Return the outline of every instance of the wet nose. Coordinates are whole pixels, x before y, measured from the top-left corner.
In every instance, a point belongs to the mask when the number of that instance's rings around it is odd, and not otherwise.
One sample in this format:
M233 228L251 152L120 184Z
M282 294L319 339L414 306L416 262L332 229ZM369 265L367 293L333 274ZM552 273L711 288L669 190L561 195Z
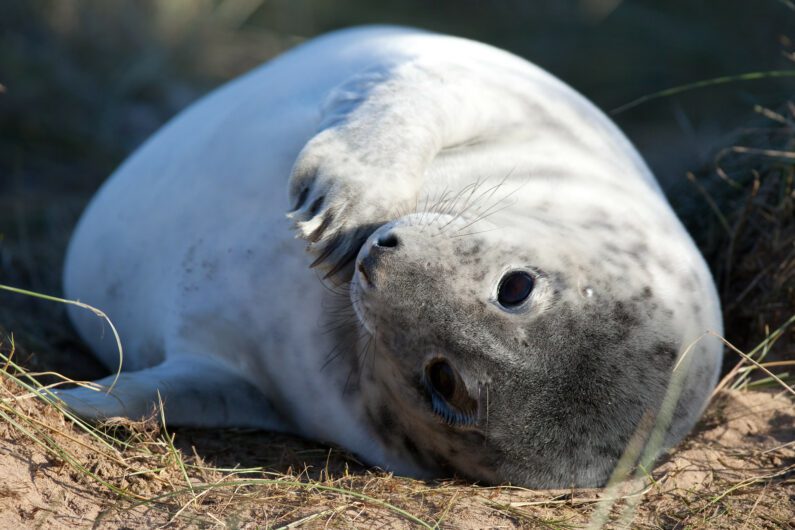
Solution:
M400 239L394 232L390 231L378 236L360 259L357 265L359 272L369 285L374 285L374 270L385 255L400 246Z
M390 231L386 234L382 235L375 240L373 247L389 248L395 248L399 246L400 241L397 235Z

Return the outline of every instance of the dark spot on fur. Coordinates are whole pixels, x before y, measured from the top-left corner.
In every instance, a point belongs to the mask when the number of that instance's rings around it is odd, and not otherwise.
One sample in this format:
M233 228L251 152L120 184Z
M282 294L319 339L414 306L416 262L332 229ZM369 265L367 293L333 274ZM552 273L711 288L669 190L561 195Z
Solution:
M657 262L660 268L664 271L669 273L673 273L674 272L673 268L669 262L667 257L663 256L664 257L658 257Z
M481 252L481 248L480 244L477 243L470 245L469 244L468 248L460 249L460 248L456 250L456 254L460 256L467 257L473 256L478 254Z
M659 342L653 346L652 353L655 358L663 358L672 361L676 359L678 354L677 349L672 345L667 343Z
M641 232L638 227L634 224L629 222L624 222L622 225L622 230L626 232L627 233L632 234L636 236L640 236Z
M613 305L612 319L618 326L617 335L616 339L622 341L626 339L632 329L638 326L639 320L635 311L631 311L624 302L618 301Z
M610 232L615 232L617 228L613 224L603 220L604 219L594 219L592 220L587 220L582 224L583 228L590 229L594 228L604 230Z
M593 447L596 453L611 460L618 460L622 455L625 447L622 444L618 443L614 445L595 444ZM591 429L586 429L587 431ZM583 434L587 434L587 432Z

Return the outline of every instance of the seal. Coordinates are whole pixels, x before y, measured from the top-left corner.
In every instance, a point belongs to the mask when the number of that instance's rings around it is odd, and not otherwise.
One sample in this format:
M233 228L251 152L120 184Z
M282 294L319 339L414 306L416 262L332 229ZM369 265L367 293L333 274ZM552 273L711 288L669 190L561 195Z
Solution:
M173 119L124 162L93 199L81 219L69 247L64 277L66 295L103 309L117 326L125 346L124 371L109 393L80 388L58 393L69 406L87 418L148 415L161 397L169 424L209 427L249 427L290 432L340 445L381 468L422 477L457 474L478 481L541 487L598 486L608 479L631 440L656 439L658 448L671 447L693 427L719 374L721 344L705 330L722 333L719 304L708 268L639 155L614 124L582 96L546 72L520 58L481 43L404 28L368 27L336 32L304 44L208 95ZM118 366L115 344L90 314L71 312L76 328L110 370ZM112 376L97 383L109 388Z

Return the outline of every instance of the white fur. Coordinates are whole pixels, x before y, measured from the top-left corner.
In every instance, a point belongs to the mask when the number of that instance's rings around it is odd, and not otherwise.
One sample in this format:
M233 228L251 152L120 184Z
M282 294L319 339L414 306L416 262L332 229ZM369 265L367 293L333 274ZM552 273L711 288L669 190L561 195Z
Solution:
M173 377L165 408L172 423L194 423L199 410L207 410L200 424L268 426L338 443L378 463L404 471L418 471L391 458L368 434L357 407L347 402L339 390L346 374L322 369L335 343L321 327L328 296L284 213L292 209L286 188L293 168L292 198L309 172L319 170L329 205L348 208L347 224L368 219L368 205L386 196L408 201L487 176L497 181L514 173L516 207L530 203L547 190L569 202L559 216L575 219L594 199L621 210L637 224L668 226L668 233L653 244L694 264L709 285L709 274L684 231L660 196L658 185L632 146L609 120L581 96L544 71L511 54L471 41L406 29L381 27L342 31L311 41L217 90L176 117L130 157L105 184L82 217L69 249L64 276L66 295L104 309L119 328L126 350L124 370L155 370L164 359L211 359L229 373L229 389L237 378L260 390L275 407L264 412L261 402L242 398L234 415L203 407L199 382L213 378L213 369L196 369L197 376ZM92 316L76 311L71 314L79 330L109 368L117 368L115 345ZM66 396L79 411L119 412L100 397L81 391ZM151 396L152 384L131 376L121 380L119 391ZM297 213L293 220L303 238L319 227L321 219ZM523 221L510 209L491 218L498 225L502 215L519 230ZM711 304L710 326L720 332L720 319L715 302ZM478 149L479 140L500 137L485 152ZM192 390L195 407L179 401ZM655 285L655 292L666 292L666 285ZM349 194L360 194L352 207ZM558 180L560 174L578 177Z

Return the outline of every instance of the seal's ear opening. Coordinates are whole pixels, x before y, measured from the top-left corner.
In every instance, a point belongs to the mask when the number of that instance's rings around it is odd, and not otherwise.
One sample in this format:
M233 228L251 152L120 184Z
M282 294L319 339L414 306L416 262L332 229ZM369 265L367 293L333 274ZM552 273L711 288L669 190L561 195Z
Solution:
M458 373L445 358L434 358L426 365L424 378L426 387L429 392L433 411L451 426L470 426L476 423L478 406L477 401L470 396L465 384Z

